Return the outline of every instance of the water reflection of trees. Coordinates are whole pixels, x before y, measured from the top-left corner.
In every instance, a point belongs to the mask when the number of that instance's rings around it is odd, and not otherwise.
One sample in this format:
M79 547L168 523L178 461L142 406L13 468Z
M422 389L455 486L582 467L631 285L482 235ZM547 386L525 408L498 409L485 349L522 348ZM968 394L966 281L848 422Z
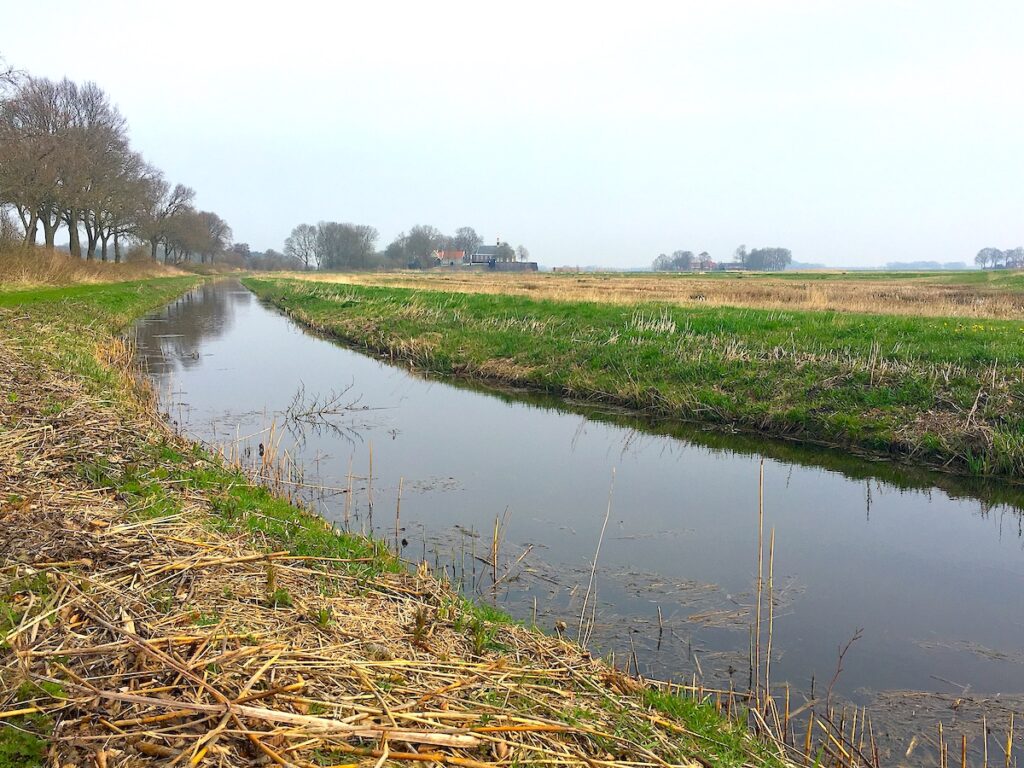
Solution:
M235 319L235 309L254 300L251 294L235 282L203 284L181 297L167 307L159 321L142 323L136 327L136 343L149 369L169 368L177 364L190 369L198 363L202 346L209 339L219 337L230 330Z
M363 434L380 425L368 418L369 412L383 410L360 403L363 395L352 393L354 380L339 391L335 390L319 393L308 393L301 381L286 410L275 412L275 418L279 417L298 447L305 446L308 438L328 435L337 440L343 440L352 446L363 442Z

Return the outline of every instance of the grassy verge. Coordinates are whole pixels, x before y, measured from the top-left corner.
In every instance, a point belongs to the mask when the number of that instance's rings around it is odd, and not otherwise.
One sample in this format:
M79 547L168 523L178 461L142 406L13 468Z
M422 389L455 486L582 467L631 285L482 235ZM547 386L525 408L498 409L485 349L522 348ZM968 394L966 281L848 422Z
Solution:
M156 421L151 401L130 376L126 351L116 335L133 319L167 301L196 281L183 279L13 292L0 297L0 542L0 711L0 768L58 763L125 765L145 760L246 765L259 761L304 765L388 759L388 729L404 728L404 737L436 751L411 753L394 741L390 759L460 764L628 764L783 765L775 751L720 715L713 703L646 689L567 643L518 626L491 609L466 602L425 573L409 574L382 543L336 532L321 519L272 496L197 447L172 436ZM236 707L230 729L225 709L215 709L224 698ZM350 735L352 714L366 733Z
M573 398L614 403L649 413L840 447L866 454L898 457L967 474L1020 479L1024 474L1024 322L821 312L790 312L729 307L687 308L641 303L622 305L305 282L249 278L244 282L260 296L311 327L359 346L435 372L514 384Z

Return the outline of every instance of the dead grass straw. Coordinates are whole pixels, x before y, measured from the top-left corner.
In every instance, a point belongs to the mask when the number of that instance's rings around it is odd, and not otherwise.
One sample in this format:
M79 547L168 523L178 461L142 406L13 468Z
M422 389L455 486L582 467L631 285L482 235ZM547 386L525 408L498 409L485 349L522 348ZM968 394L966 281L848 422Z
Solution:
M6 288L15 287L23 288L48 285L55 286L84 283L108 283L181 275L181 271L150 260L124 262L118 264L96 260L86 261L61 252L38 248L16 248L0 249L0 285Z
M618 303L661 302L685 306L730 306L786 310L815 310L920 316L1018 319L1024 316L1024 292L1018 287L1001 286L998 282L969 284L952 282L947 276L893 277L880 274L876 277L848 280L839 275L808 274L806 280L792 275L784 278L761 274L708 277L700 275L640 275L584 274L453 272L431 271L383 273L287 273L289 277L335 283L390 286L465 293L482 293L527 296L538 299Z

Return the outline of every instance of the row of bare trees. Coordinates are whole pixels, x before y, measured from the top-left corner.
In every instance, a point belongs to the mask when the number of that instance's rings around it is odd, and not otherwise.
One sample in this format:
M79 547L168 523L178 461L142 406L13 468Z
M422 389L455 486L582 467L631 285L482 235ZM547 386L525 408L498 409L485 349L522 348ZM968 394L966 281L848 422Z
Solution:
M1019 247L1003 250L992 247L987 247L980 250L975 259L975 263L983 269L988 267L997 268L1019 268L1024 267L1024 247Z
M17 214L25 244L37 244L41 230L43 244L52 250L59 230L66 230L71 255L87 258L120 261L125 242L146 243L151 257L177 263L197 258L204 262L223 252L231 241L231 228L215 213L195 209L193 189L181 184L172 185L130 145L126 121L104 91L93 82L78 84L65 78L59 81L9 72L0 87L0 206Z
M317 225L301 224L295 227L285 241L284 254L306 269L340 270L349 269L366 269L377 265L375 246L379 232L372 226L321 220Z
M707 251L703 251L697 255L688 250L676 250L669 254L662 253L652 263L652 271L707 271L712 269L716 266Z
M381 252L376 251L376 244L379 237L378 231L373 226L326 221L322 221L315 225L301 224L295 227L285 242L284 253L301 263L305 269L339 270L344 269L390 268L411 266L428 267L433 265L435 252L446 250L460 250L471 252L483 242L472 227L461 227L449 237L431 225L415 225L407 232L402 232Z

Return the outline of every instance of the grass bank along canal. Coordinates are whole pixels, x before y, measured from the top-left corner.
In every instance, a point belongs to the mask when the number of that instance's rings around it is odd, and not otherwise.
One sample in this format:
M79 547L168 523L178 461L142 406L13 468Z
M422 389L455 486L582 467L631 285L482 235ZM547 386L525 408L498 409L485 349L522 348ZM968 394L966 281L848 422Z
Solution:
M837 650L860 629L864 633L845 656L835 692L893 717L890 737L897 740L934 728L937 719L970 721L981 702L1001 693L999 706L1020 709L1024 685L1024 559L1020 502L1008 489L966 491L935 475L900 476L900 470L743 438L681 434L551 399L489 391L423 378L308 333L231 280L201 287L135 326L139 354L160 392L164 409L187 435L237 450L244 462L258 462L260 444L280 462L286 453L304 472L305 493L330 521L395 542L409 561L424 560L528 622L536 609L542 628L563 620L574 635L615 468L611 513L597 568L598 611L592 646L602 652L636 655L641 673L679 679L699 672L708 683L745 688L757 566L758 465L764 456L765 531L776 530L772 680L822 692L836 672ZM496 517L502 519L496 590L492 590L491 548ZM907 691L937 695L908 698Z

